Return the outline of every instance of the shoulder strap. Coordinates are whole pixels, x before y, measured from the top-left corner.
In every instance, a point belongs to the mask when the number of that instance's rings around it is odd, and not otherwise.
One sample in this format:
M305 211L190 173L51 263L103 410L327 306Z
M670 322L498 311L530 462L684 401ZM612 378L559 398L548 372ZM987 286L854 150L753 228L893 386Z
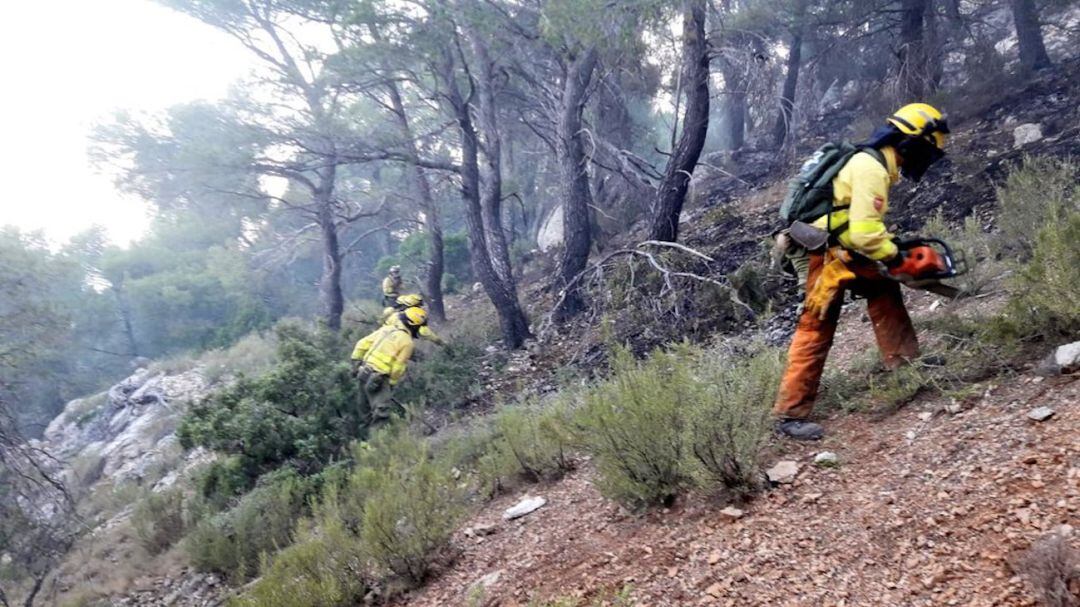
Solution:
M878 148L871 146L860 146L859 151L866 152L875 158L883 167L888 168L888 164L883 152Z

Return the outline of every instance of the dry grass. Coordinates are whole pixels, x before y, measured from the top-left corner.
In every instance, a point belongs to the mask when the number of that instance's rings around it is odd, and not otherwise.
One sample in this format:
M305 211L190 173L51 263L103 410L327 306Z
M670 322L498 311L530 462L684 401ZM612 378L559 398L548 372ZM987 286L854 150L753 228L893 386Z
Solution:
M1050 607L1080 607L1080 552L1070 546L1066 537L1057 533L1052 533L1038 540L1027 550L1011 559L1009 563L1013 570L1028 582L1043 605Z

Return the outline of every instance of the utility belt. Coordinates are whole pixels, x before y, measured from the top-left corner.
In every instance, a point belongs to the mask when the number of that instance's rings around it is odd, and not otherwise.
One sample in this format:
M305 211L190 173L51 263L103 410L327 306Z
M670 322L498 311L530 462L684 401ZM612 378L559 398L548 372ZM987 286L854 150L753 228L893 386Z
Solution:
M365 364L360 366L356 376L358 382L369 392L377 392L387 385L388 376L372 369Z

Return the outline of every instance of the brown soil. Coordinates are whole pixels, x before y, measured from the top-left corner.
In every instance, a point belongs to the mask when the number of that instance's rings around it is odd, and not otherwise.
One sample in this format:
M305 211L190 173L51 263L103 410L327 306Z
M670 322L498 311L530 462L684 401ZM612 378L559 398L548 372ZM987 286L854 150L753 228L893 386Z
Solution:
M891 416L837 415L825 421L829 434L820 444L776 443L769 459L794 459L802 468L793 484L778 486L745 505L745 517L729 523L719 513L725 504L707 496L689 496L669 510L632 515L600 495L591 482L594 472L588 464L559 483L529 487L486 504L454 538L460 553L454 564L424 588L399 600L399 606L523 605L559 597L599 597L629 587L634 605L654 607L688 605L1035 605L1032 591L1009 567L1006 560L1044 534L1080 522L1080 377L1041 378L1025 374L976 386L982 395L969 410L952 416L943 410L947 399L921 399ZM859 305L847 307L834 361L848 360L873 345ZM548 505L517 521L503 522L500 514L527 493L546 497ZM842 462L838 468L815 467L812 456L821 451L834 451ZM1042 404L1056 409L1056 416L1040 424L1029 420L1026 412ZM930 296L918 295L910 303L917 316L929 314ZM475 538L464 530L479 524L495 525L495 534ZM480 579L499 570L498 580L480 593L474 588ZM1072 543L1080 543L1080 532L1072 532Z

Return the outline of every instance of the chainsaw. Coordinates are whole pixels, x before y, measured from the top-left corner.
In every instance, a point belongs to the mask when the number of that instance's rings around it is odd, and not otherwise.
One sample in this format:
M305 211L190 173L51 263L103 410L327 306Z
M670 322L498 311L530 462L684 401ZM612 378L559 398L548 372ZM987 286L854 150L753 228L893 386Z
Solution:
M903 281L904 285L912 288L927 291L950 298L956 298L960 293L959 289L940 281L952 278L965 274L968 270L966 259L961 251L955 251L943 240L935 238L913 238L896 242L897 246L901 251L923 246L932 247L944 263L944 268L930 271L921 274L915 278Z

